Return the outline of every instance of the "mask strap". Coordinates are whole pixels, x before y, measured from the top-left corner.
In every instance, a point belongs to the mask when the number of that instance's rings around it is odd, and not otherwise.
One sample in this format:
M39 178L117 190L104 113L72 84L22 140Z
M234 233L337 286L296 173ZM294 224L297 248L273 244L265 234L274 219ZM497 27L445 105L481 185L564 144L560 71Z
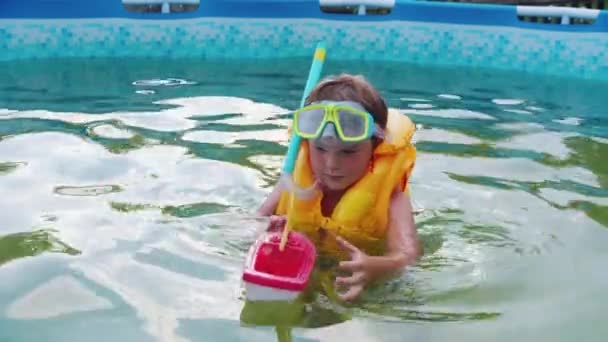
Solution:
M386 141L390 141L390 139L389 134L385 132L385 130L381 128L378 124L374 123L374 129L373 136Z

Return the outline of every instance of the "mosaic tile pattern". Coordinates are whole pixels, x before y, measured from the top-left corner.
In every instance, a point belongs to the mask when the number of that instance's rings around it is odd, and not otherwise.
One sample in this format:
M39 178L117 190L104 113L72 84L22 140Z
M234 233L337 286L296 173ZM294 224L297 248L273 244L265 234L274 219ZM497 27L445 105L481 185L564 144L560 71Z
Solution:
M158 56L173 57L228 58L256 58L310 56L318 40L325 39L328 47L328 58L355 60L381 60L440 65L487 67L525 72L608 80L608 36L604 33L588 33L556 32L516 28L392 21L381 22L330 21L314 19L234 19L201 18L197 19L163 21L119 19L79 20L0 20L0 61L35 58L132 56L139 57Z

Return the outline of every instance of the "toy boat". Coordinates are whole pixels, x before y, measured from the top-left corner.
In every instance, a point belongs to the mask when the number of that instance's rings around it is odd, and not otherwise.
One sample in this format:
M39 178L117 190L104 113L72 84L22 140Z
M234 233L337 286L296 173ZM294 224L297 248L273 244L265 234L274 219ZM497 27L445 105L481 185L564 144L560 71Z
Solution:
M246 298L250 301L290 301L296 299L307 286L316 260L316 250L314 245L303 233L289 231L284 250L280 250L281 233L275 232L266 234L256 241L250 249L246 262L242 278L245 284Z

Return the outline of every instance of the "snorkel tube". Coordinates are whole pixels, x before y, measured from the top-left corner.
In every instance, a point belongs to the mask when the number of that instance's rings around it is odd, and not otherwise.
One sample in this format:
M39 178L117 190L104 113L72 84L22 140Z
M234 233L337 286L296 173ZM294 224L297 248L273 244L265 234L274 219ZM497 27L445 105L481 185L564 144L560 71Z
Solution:
M312 89L319 81L326 53L325 44L324 42L319 42L316 47L313 58L312 64L309 73L308 78L300 104L300 107L303 107L306 99ZM291 176L295 167L295 164L301 141L301 137L295 134L293 134L291 138L282 171L283 171L282 177L287 177L291 182ZM291 183L292 187L295 184Z
M291 139L289 144L282 171L281 181L286 188L297 196L301 197L305 197L315 191L315 185L310 189L301 189L293 182L292 177L297 157L300 147L301 137L294 133L292 133ZM305 88L300 103L300 107L303 107L306 99L313 88L318 82L320 78L324 61L325 61L326 51L325 42L322 41L317 43ZM286 242L291 220L287 216L287 222L282 235L280 246L282 252Z

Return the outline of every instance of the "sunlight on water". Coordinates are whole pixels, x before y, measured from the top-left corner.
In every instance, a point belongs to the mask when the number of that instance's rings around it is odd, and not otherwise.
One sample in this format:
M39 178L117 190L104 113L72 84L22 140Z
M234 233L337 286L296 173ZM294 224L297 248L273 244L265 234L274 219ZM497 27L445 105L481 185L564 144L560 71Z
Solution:
M273 327L244 324L240 319L244 305L240 280L245 252L268 221L252 214L279 177L288 139L289 112L297 107L310 60L227 63L212 61L125 60L118 64L104 59L21 62L0 69L0 292L0 337L1 341L87 339L141 341L236 340L259 341L277 340ZM604 97L596 91L607 84L532 78L527 76L448 69L435 70L398 64L347 64L329 61L324 73L361 72L379 87L389 106L411 117L419 127L414 138L419 153L411 186L417 225L426 253L405 275L371 289L355 307L334 303L322 295L296 313L293 335L295 341L332 341L340 337L355 341L457 341L568 340L601 341L608 330L600 323L607 302L603 293L608 283L604 270L608 239L608 132ZM254 314L247 319L271 319Z

